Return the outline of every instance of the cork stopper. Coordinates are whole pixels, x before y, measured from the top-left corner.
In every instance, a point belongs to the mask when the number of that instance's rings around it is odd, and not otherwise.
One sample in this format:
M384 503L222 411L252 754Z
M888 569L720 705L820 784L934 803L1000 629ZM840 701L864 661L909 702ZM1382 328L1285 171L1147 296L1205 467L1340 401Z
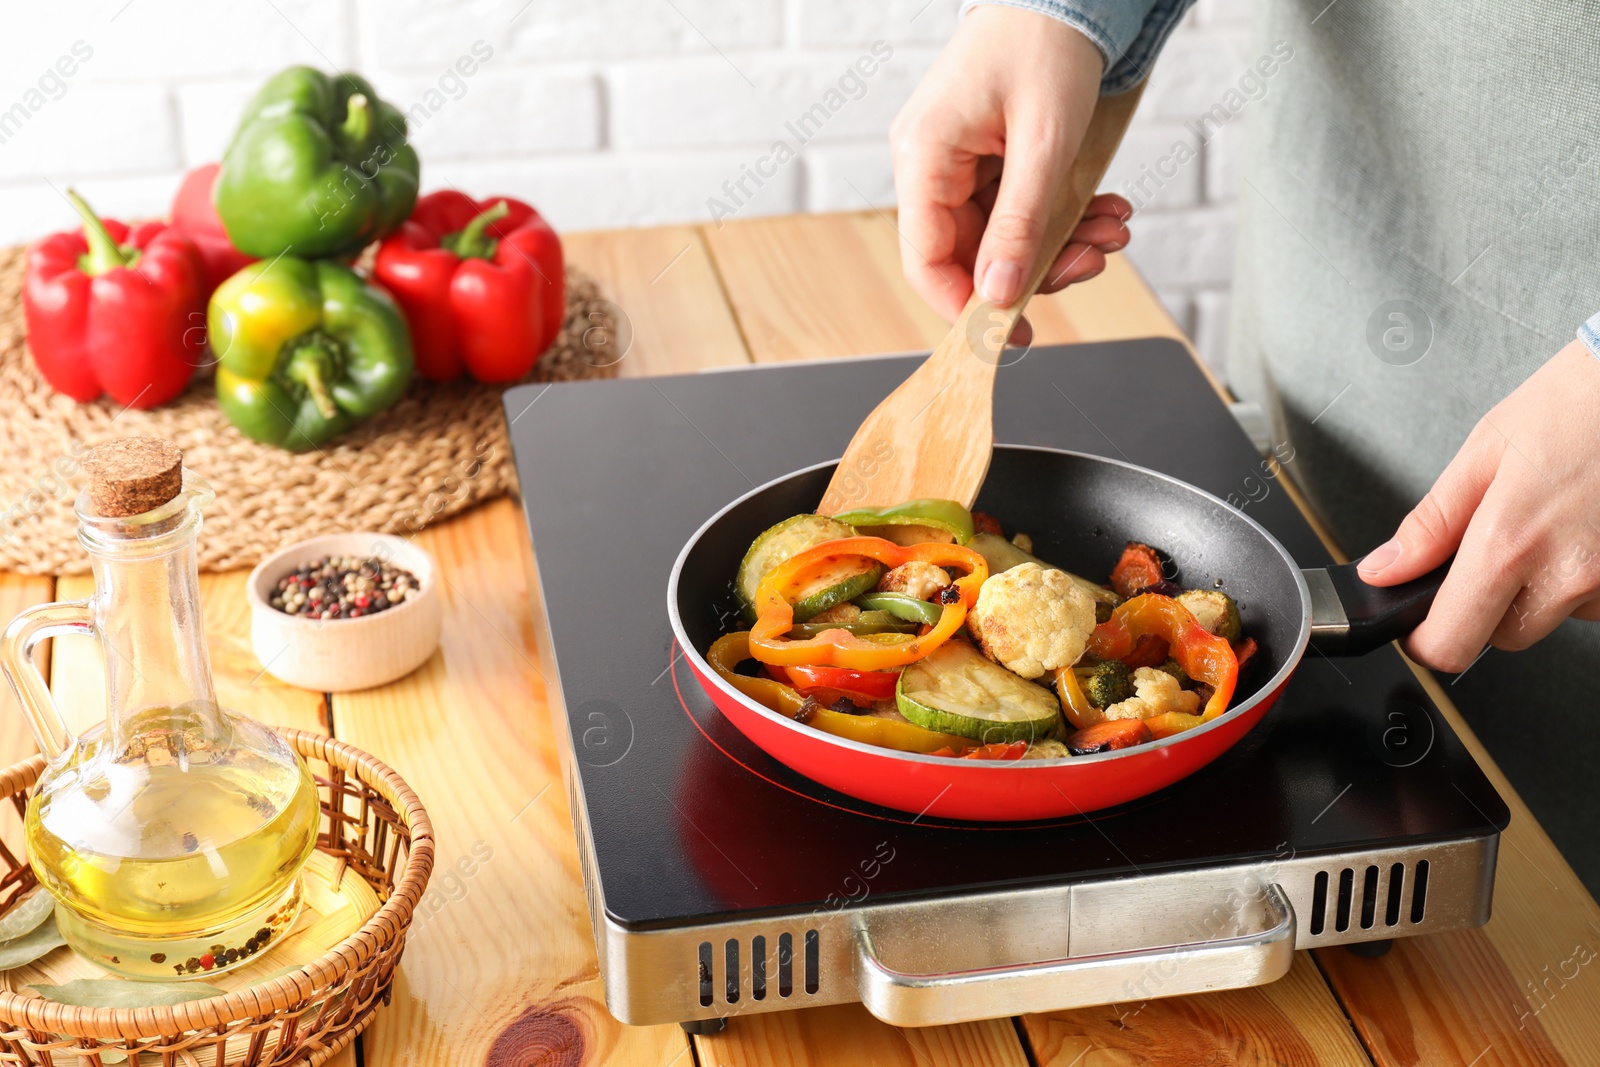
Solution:
M88 490L96 514L111 517L125 517L143 514L171 501L182 489L182 453L172 442L153 437L128 437L107 442L91 448L81 464L89 477Z

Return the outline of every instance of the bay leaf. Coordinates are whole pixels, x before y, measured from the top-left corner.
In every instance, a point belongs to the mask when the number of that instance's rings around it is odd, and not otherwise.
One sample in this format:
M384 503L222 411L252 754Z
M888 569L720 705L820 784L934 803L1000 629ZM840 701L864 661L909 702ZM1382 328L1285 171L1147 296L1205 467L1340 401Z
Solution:
M73 1006L129 1009L153 1006L168 1006L225 994L225 990L213 985L193 982L152 982L116 979L78 979L59 985L38 984L26 987L46 999Z
M31 933L53 914L55 902L50 893L41 888L0 916L0 945Z
M66 944L57 927L52 910L51 915L30 932L0 945L0 971L9 970L37 960L56 948Z

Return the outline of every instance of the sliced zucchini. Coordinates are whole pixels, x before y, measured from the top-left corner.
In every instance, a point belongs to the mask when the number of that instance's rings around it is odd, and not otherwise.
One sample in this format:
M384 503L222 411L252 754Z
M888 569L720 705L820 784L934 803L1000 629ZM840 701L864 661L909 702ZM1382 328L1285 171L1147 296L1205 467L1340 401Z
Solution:
M1051 691L1026 680L990 660L966 642L948 641L923 659L904 668L896 688L897 705L904 717L927 729L974 738L984 743L1030 740L1050 734L1059 722L1059 706Z
M818 571L817 576L802 589L794 602L794 620L800 623L837 605L851 600L874 588L885 571L881 564L858 557L844 557L833 561Z
M991 576L1028 562L1033 562L1050 569L1060 570L1066 573L1098 603L1115 607L1123 600L1111 589L1047 562L994 534L978 533L966 545L981 554L988 564Z
M772 569L801 552L823 542L856 535L854 528L826 517L814 514L801 514L789 518L767 529L753 541L738 569L735 583L736 593L747 615L752 612L755 594L761 581Z

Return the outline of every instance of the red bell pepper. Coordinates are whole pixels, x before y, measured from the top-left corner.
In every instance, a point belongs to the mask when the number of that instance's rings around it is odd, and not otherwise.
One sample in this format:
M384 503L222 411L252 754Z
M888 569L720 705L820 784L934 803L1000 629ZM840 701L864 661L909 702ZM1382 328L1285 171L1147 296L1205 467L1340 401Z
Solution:
M116 220L98 219L79 196L69 188L67 196L84 220L84 229L51 235L29 249L23 296L29 346L40 373L55 390L85 403L107 393L120 404L146 410L166 402L183 391L199 362L205 343L205 302L202 294L203 263L194 245L182 233L160 222L143 223L131 229Z
M204 267L203 295L207 300L222 281L257 259L238 250L228 236L214 206L213 187L221 165L217 163L208 163L190 170L182 181L171 205L171 225L189 238L198 251Z
M482 382L510 382L524 377L559 333L565 314L564 266L560 242L553 229L529 204L500 196L479 202L451 189L423 196L399 231L380 244L374 267L375 277L397 298L410 324L418 374L433 380L451 380L466 372Z
M899 676L898 671L861 671L825 666L792 665L787 667L767 666L769 672L783 672L783 680L803 695L813 695L827 703L834 702L823 698L821 694L838 694L859 705L865 705L876 701L893 700Z

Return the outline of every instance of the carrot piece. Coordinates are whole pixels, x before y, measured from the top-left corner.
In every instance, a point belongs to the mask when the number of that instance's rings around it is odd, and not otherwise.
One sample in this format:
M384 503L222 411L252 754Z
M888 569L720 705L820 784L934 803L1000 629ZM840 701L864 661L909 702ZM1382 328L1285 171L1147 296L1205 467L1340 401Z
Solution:
M1085 755L1128 748L1154 740L1153 733L1143 720L1136 719L1119 719L1105 721L1075 732L1066 739L1068 750L1075 755Z
M1259 649L1258 644L1253 637L1245 637L1233 645L1233 649L1239 670L1242 671L1246 665L1257 653Z
M1165 577L1162 562L1156 550L1150 546L1141 542L1129 541L1110 576L1112 588L1121 596L1127 598L1137 595L1141 591L1162 582Z

